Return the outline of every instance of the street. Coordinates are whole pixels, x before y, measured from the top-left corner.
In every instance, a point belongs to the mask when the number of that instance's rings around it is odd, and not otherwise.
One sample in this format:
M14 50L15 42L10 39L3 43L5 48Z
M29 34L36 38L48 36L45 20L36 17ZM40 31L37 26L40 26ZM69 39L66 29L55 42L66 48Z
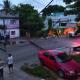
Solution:
M9 75L9 73L7 67L4 68L4 76L6 79L7 80L27 80L25 79L30 80L41 80L39 78L35 78L32 76L31 78L31 76L26 74L22 71L21 71L20 67L21 69L21 67L25 62L30 64L36 60L37 60L37 56L36 58L37 54L37 52L39 49L32 45L27 41L26 43L22 45L22 44L17 46L17 45L8 46L7 48L7 52L5 52L1 50L0 49L0 54L1 60L2 58L5 62L7 59L8 53L11 53L13 55L14 59L14 74ZM12 78L13 77L15 78Z
M6 77L6 80L36 80L40 80L40 78L35 78L32 76L33 77L29 77L31 76L26 74L25 76L25 73L20 70L20 67L25 63L31 64L37 62L39 62L37 54L40 49L41 48L38 48L41 47L45 49L55 49L59 48L63 50L65 48L66 51L68 47L68 51L69 50L68 46L69 47L80 45L79 43L79 39L72 39L66 38L62 37L64 38L55 38L41 39L42 38L36 39L32 39L32 40L36 45L40 46L38 47L37 48L36 46L27 41L23 44L22 42L21 45L17 45L17 44L9 46L7 46L7 52L2 52L4 51L0 50L0 57L4 60L6 61L8 53L11 53L13 55L14 59L14 64L15 62L14 67L14 75L13 74L9 76L8 72L7 67L5 67L5 71L6 71L4 76ZM14 79L12 79L12 77L10 76L14 76Z

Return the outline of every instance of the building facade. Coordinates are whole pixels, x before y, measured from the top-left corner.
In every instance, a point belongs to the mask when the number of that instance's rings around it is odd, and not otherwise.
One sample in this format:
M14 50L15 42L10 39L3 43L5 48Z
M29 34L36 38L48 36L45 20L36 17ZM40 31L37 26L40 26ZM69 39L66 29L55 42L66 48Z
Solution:
M1 25L0 29L0 33L2 36L7 35L11 36L9 37L11 38L15 38L20 37L19 24L19 15L17 14L13 14L9 13L5 14L4 11L1 11L0 14L0 27Z
M51 19L52 21L52 27L55 28L63 28L72 27L76 27L76 20L75 22L76 15L69 15L65 16L63 12L59 13L54 13L49 16L47 16L44 22L45 26L45 29L49 28L48 27L48 20Z

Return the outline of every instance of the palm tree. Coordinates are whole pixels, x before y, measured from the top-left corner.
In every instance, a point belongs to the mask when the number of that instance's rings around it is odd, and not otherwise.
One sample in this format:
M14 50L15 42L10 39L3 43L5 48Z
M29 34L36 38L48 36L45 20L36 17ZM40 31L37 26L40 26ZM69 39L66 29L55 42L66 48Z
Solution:
M5 0L3 1L4 5L3 3L3 10L6 12L4 13L9 13L11 9L11 4L9 0Z

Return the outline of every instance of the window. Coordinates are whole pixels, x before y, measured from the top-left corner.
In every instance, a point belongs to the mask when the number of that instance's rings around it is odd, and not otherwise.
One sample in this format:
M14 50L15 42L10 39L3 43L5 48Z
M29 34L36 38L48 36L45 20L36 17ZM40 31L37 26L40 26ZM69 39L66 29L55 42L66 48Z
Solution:
M52 60L54 60L56 59L52 56L50 56L51 61Z
M11 31L11 35L15 35L15 31Z
M67 23L61 23L61 26L66 26Z
M63 54L58 54L57 56L57 60L61 62L67 62L71 60L71 59L72 58L65 53L61 53Z
M15 24L16 22L16 20L15 19L11 19L10 22L10 24Z
M45 51L44 56L48 57L50 55L48 54L50 53L46 52Z

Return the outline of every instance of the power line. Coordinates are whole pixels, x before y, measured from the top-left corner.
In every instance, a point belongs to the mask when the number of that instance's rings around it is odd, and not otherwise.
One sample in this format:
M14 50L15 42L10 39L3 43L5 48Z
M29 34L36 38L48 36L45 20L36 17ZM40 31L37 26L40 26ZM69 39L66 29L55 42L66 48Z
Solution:
M39 14L50 5L53 1L54 0L52 0L42 9L39 13Z

